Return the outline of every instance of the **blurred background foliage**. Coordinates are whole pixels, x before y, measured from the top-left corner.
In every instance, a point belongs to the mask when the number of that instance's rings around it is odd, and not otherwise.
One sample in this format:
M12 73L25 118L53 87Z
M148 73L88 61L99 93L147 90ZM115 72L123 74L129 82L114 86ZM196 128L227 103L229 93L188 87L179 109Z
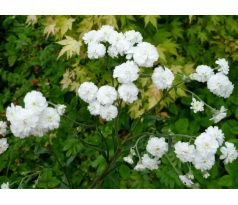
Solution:
M229 110L227 118L218 124L225 134L227 140L233 142L238 146L238 106L238 17L234 16L27 16L0 16L0 120L4 120L5 109L12 102L21 105L25 93L33 89L40 90L50 101L67 105L66 117L62 119L61 126L57 131L40 138L18 139L10 136L8 140L10 145L8 150L0 156L0 184L9 180L11 188L184 188L173 166L185 173L188 171L188 167L178 161L173 153L169 151L169 158L162 159L163 163L157 171L139 173L134 171L132 167L122 162L122 157L127 155L130 147L135 140L125 144L118 152L115 160L113 146L112 135L114 135L113 122L105 122L92 117L87 110L87 105L78 98L75 92L81 83L88 80L95 82L99 85L112 84L111 73L106 71L105 64L109 62L111 69L124 59L104 59L89 61L86 57L86 49L81 40L83 34L93 29L97 29L106 24L112 25L119 31L126 31L132 29L139 31L147 42L155 44L161 57L155 65L164 65L172 69L176 73L190 74L200 64L214 66L215 59L224 57L230 62L230 78L235 86L234 94L226 101L213 95L202 85L196 82L186 85L214 108L219 108L222 104ZM182 89L173 90L158 104L163 94L154 88L149 76L153 71L149 69L141 69L142 76L137 85L140 89L140 99L128 107L123 107L118 122L119 131L118 136L119 141L125 142L129 135L134 136L144 132L181 133L191 135L196 135L212 124L209 120L210 113L195 114L190 111L191 96L186 95ZM198 171L193 170L200 188L238 188L238 161L225 166L218 160L211 171L211 177L205 180ZM140 147L146 146L142 139ZM180 78L174 82L181 82Z

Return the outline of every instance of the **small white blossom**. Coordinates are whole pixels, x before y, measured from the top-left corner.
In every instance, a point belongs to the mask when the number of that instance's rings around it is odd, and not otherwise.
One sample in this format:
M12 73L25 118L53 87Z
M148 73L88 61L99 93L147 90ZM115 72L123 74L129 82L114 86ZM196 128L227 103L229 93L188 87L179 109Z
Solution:
M0 121L0 135L4 137L7 133L7 123L3 121Z
M98 88L94 83L90 82L85 82L81 84L78 90L79 97L84 101L88 103L89 103L93 102L96 98L98 90Z
M232 94L234 87L234 86L227 76L221 73L214 74L216 75L211 76L207 82L207 86L210 91L214 94L220 97L227 98Z
M190 145L189 143L185 142L178 141L174 146L175 150L175 153L178 158L183 162L192 162L194 159L195 153L195 149L194 145Z
M203 171L203 176L206 180L210 175L207 171L204 172Z
M129 155L123 158L123 160L129 164L133 164L134 163L133 159L131 155Z
M118 90L119 96L124 102L128 103L132 103L138 99L138 97L137 97L139 92L138 88L132 83L128 84L123 84L119 86Z
M116 106L112 105L105 105L107 106L102 106L100 110L100 116L107 121L110 121L117 117L118 111Z
M135 171L143 171L147 168L140 162L138 162L136 166L134 168Z
M1 184L1 189L10 189L9 184L9 182Z
M7 149L8 149L9 145L7 142L7 139L5 138L1 138L0 141L0 154L4 153Z
M159 166L160 161L155 158L150 158L148 154L144 154L142 157L142 165L146 168L150 170L153 170L158 169L158 164Z
M237 159L238 155L238 153L234 144L229 142L225 142L225 146L221 147L220 152L221 150L222 156L221 154L220 159L224 160L224 163L227 164L232 162Z
M107 85L100 87L97 93L97 100L103 105L110 105L114 103L114 102L117 98L117 92L114 87Z
M193 110L194 113L200 112L204 111L204 102L202 101L198 101L194 98L192 98L192 100L191 104L190 109Z
M139 73L138 75L139 70L138 66L132 61L127 61L127 62L120 65L116 66L113 72L113 78L117 78L120 83L126 83L124 84L131 83L138 79L139 75Z
M96 100L94 101L87 106L89 107L87 107L91 115L95 115L95 116L100 114L100 112L102 105Z
M218 123L219 122L227 116L227 109L223 106L219 109L221 110L216 110L213 114L212 118L209 120L212 120L214 123Z
M191 74L190 77L193 80L195 80L199 82L207 82L210 78L210 77L214 75L213 69L210 67L206 65L199 65L198 67L197 65L196 72Z
M61 104L57 105L56 104L56 109L59 115L61 116L65 113L66 107L65 105Z
M196 169L201 170L203 172L211 169L215 163L215 156L214 154L210 154L205 152L196 152L194 159L193 164L194 165Z
M99 33L97 32L99 31L93 30L90 31L84 34L82 38L85 44L99 43L101 39L101 37Z
M192 180L190 179L185 175L179 175L179 178L184 185L188 187L191 187L193 184Z
M106 53L106 47L102 44L92 43L88 45L88 51L87 49L88 58L91 59L96 59L104 57Z
M158 52L156 48L156 47L151 44L146 42L141 42L143 43L140 43L130 51L127 52L130 53L131 53L133 57L133 59L138 66L147 67L152 67L154 63L158 60L159 56Z
M160 66L160 67L155 68L153 73L152 76L152 80L155 85L158 89L162 89L160 90L166 89L171 87L174 79L174 75L171 71L171 70L165 67Z
M169 143L165 142L165 138L161 137L162 138L155 137L151 137L148 141L146 148L147 152L149 153L158 159L159 158L161 158L168 150L168 144Z
M224 134L221 129L220 129L216 126L213 127L212 126L208 127L205 131L205 133L206 133L213 138L214 138L218 141L219 145L220 146L221 146L224 140Z
M226 75L229 73L229 66L227 61L225 60L227 59L222 58L215 61L215 62L218 66L218 71L221 72Z
M205 133L201 133L195 140L196 150L197 150L202 153L208 153L215 154L219 146L219 144L215 137L213 136L208 135L210 134Z
M133 30L129 30L131 31L128 31L124 33L125 38L129 43L130 41L131 46L133 46L138 43L141 43L143 39L143 38L140 32L137 32Z

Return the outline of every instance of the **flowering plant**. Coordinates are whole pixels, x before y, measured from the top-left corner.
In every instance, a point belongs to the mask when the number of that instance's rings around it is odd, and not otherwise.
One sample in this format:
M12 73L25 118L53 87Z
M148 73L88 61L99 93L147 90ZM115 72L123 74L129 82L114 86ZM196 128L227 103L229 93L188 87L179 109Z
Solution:
M14 135L18 141L30 139L30 136L35 136L36 140L48 135L56 136L57 130L65 136L57 146L65 144L62 150L66 153L64 157L52 150L44 150L43 153L51 153L60 168L64 172L62 179L57 179L49 168L44 174L39 170L28 174L32 177L37 176L33 187L44 187L43 181L50 177L53 184L74 188L86 183L85 187L92 188L106 186L110 177L119 174L123 177L129 178L126 173L133 173L132 176L156 176L165 187L185 187L194 188L203 187L204 181L208 180L213 177L218 165L228 168L235 163L238 156L236 141L231 139L220 125L230 116L228 107L222 103L231 100L235 87L229 77L230 69L228 61L221 56L208 65L196 65L194 70L187 72L163 61L163 53L154 45L143 38L143 33L136 30L126 30L122 32L110 25L101 25L96 29L81 33L79 41L67 35L57 43L64 47L59 53L58 60L64 64L64 53L70 63L73 58L77 60L72 63L76 70L74 74L66 71L61 82L63 88L62 93L66 89L73 100L67 106L67 99L64 101L56 99L50 102L50 96L44 97L40 88L27 92L24 97L22 103L12 103L7 105L4 113L5 121L0 121L0 153L3 157L11 147L7 136ZM51 19L45 29L46 37L58 34L60 39L66 34L57 33L61 31ZM76 173L80 170L81 178L72 180L69 175L69 170ZM37 23L37 17L28 17L27 22L29 26ZM91 167L97 170L94 175L86 174ZM185 116L189 114L194 121L189 122ZM81 165L73 167L72 162L76 161ZM221 100L218 104L213 103L213 99ZM89 160L93 160L91 164L86 164ZM9 187L7 183L2 186ZM201 127L197 124L201 123Z

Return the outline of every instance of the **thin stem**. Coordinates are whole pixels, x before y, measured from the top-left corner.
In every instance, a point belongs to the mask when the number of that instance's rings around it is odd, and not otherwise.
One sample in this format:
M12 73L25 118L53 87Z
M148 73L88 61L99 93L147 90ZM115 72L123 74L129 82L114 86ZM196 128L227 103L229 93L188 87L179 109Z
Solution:
M166 153L165 156L168 161L178 175L179 177L180 173L176 167L175 167L173 163L169 158L167 155Z

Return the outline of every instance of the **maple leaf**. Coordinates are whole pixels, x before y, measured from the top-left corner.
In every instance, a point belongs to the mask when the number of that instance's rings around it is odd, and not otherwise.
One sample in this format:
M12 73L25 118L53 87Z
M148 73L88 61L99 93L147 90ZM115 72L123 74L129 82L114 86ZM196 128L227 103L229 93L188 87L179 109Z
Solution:
M63 45L63 47L60 52L58 56L58 58L59 58L66 53L67 57L67 59L72 57L72 56L76 54L77 55L79 55L80 51L81 42L74 39L72 37L66 36L66 39L62 40L58 42L57 43L61 45Z

